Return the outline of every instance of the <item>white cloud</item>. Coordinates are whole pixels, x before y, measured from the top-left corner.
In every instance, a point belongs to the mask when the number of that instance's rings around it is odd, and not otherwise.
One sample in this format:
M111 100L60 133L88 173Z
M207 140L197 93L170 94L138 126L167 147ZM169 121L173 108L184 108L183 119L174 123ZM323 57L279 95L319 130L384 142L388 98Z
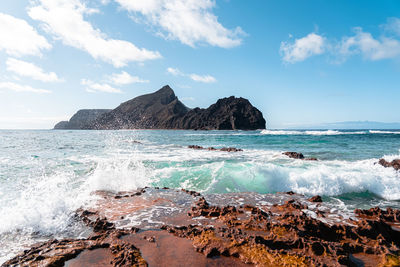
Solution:
M284 42L281 43L280 50L281 53L285 62L292 63L303 61L308 58L314 55L319 55L324 53L325 45L325 38L315 33L311 33L306 36L302 38L294 40L294 43Z
M372 33L364 32L360 27L354 29L356 35L349 37L344 37L340 43L338 51L340 55L347 56L357 54L361 54L365 58L371 60L380 60L385 59L394 58L400 55L400 42L392 37L388 37L382 36L378 39L376 39L370 34Z
M0 89L9 90L17 92L27 92L43 94L44 93L51 93L51 91L43 89L38 89L27 85L23 85L11 82L0 82Z
M0 12L0 50L4 50L7 54L15 56L34 55L41 55L41 51L49 49L52 47L44 37L38 34L38 32L24 20L16 18L11 16Z
M387 24L384 25L384 28L387 32L396 34L396 35L400 36L400 19L398 18L389 18Z
M37 66L31 63L25 61L19 60L13 58L9 58L6 63L8 71L13 72L21 76L29 77L33 79L38 80L45 82L60 82L61 80L57 75L57 74L53 72L46 73L44 70Z
M167 72L175 76L181 76L188 77L192 80L198 82L209 83L213 83L217 81L213 76L209 75L188 74L186 74L181 71L177 68L175 68L169 67L168 69L167 67Z
M179 70L180 69L170 67L168 69L167 67L167 72L175 76L184 76L186 75Z
M194 47L199 43L206 43L215 46L226 48L232 47L240 45L242 41L240 37L246 35L239 26L233 30L226 29L218 20L218 17L213 14L212 10L216 5L215 0L123 0L115 0L123 8L137 15L141 15L145 20L151 24L161 28L162 32L157 33L167 39L178 40L187 45Z
M148 80L144 80L140 78L137 76L132 76L128 73L124 71L123 70L120 74L116 73L112 74L109 78L110 81L115 84L120 85L125 85L135 83L146 83L150 82Z
M52 34L58 39L62 40L65 45L68 45L87 52L95 59L99 59L112 64L116 67L121 67L125 66L132 61L142 61L160 58L162 56L157 52L139 48L130 42L122 40L111 39L99 30L94 28L90 23L84 20L84 15L88 15L98 12L98 10L88 8L78 0L35 0L33 5L28 11L29 16L33 19L43 22L43 27L47 32Z
M373 61L398 58L400 57L400 18L389 18L386 24L380 25L383 30L379 37L374 37L371 33L363 31L362 27L357 27L353 28L354 34L350 36L345 36L339 39L341 41L329 40L314 33L309 33L305 38L296 39L294 43L282 42L281 44L280 51L283 57L283 61L291 63L302 61L314 55L319 55L325 53L329 54L333 56L332 62L337 63L341 63L351 56L356 55L361 55L364 59Z
M194 74L190 74L189 76L193 81L205 83L212 83L216 82L216 80L213 76L209 75L202 75Z
M121 93L123 92L119 89L113 87L108 84L104 83L102 84L94 82L90 80L85 79L81 79L81 84L86 86L86 91L92 93L98 92L115 93Z

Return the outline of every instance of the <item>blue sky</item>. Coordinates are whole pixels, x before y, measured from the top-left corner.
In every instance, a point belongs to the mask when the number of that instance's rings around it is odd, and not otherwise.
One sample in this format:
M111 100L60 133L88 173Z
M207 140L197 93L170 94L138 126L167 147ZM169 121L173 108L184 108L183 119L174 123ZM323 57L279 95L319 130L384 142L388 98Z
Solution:
M329 122L366 120L388 122L400 121L400 8L400 1L290 0L269 1L263 0L31 0L3 1L0 5L0 128L51 128L57 121L68 118L81 108L113 108L122 102L139 95L152 92L169 83L179 98L189 107L207 107L219 98L233 95L247 98L264 113L268 128L281 128Z

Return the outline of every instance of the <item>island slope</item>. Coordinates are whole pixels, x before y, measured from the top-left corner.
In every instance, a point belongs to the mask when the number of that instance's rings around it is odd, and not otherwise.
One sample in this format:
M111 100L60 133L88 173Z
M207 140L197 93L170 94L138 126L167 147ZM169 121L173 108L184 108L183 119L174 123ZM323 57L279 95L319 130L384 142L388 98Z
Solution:
M82 124L79 129L111 130L114 129L187 129L210 130L246 130L265 129L266 123L261 112L256 108L246 99L233 97L219 99L217 102L206 109L198 108L191 109L185 106L176 96L173 90L167 85L153 93L140 96L123 103L118 107ZM62 122L61 126L65 127Z

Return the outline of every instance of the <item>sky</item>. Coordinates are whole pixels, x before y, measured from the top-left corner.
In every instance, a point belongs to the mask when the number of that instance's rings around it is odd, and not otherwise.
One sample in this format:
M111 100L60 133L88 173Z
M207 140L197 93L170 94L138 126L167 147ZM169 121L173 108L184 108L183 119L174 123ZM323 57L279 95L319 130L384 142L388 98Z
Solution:
M207 108L219 98L232 96L248 98L251 103L263 112L268 128L291 128L297 126L346 121L365 121L400 122L400 1L394 0L273 0L17 0L0 2L0 129L50 129L57 121L69 119L80 108L113 108L136 96L153 92L168 83L186 106Z

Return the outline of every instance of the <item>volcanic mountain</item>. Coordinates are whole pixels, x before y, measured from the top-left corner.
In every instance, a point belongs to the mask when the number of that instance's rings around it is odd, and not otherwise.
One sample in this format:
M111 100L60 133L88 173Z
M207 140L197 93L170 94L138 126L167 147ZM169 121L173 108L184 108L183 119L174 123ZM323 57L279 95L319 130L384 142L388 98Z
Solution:
M206 109L198 108L191 109L185 106L176 96L173 90L167 85L153 93L140 96L123 103L113 110L80 110L73 116L69 122L61 122L56 125L54 129L84 129L101 130L124 129L186 129L209 130L246 130L265 129L266 123L261 112L250 103L247 99L241 98L231 97L219 99L217 102ZM83 115L87 115L86 119L79 115L80 121L78 128L74 120L78 114Z

